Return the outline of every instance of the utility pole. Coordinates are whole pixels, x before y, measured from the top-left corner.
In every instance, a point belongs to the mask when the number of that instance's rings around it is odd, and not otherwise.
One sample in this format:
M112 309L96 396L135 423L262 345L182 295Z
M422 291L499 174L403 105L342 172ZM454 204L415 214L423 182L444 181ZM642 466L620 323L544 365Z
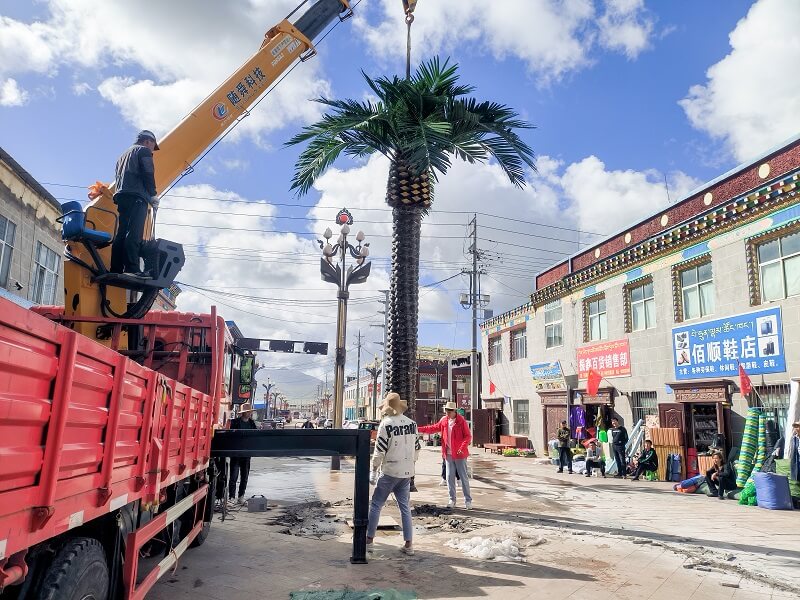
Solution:
M371 327L383 328L383 342L377 342L383 349L383 358L382 362L384 366L382 371L381 386L381 397L385 397L387 392L386 387L386 337L388 329L388 314L389 290L380 290L384 295L384 299L377 301L383 304L383 310L377 312L384 316L384 324L370 324Z
M477 233L477 215L474 214L471 224L473 225L472 236L472 245L470 249L473 260L472 269L471 288L472 328L472 340L471 363L471 408L473 411L478 408L478 390L477 347L477 331L478 287L479 283L478 264ZM473 422L472 413L469 422Z
M475 213L469 224L472 228L471 236L472 240L469 251L472 256L472 268L470 272L470 287L469 294L462 294L460 301L463 308L472 308L472 343L470 367L470 392L471 410L473 411L479 408L479 382L480 366L478 362L478 308L482 309L489 301L489 296L480 293L480 276L484 272L478 268L478 264L481 254L477 246L477 217ZM472 427L474 420L470 414L470 422Z
M362 336L359 328L357 338L357 345L357 360L356 383L356 407L355 418L360 418L360 413L359 415L361 405L360 398L360 376L361 354L361 348Z

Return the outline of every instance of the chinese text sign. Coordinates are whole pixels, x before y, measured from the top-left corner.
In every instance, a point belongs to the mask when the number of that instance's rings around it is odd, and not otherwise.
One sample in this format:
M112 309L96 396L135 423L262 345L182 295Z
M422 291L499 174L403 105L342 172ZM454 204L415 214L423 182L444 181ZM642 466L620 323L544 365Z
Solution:
M628 339L603 342L578 348L577 355L579 379L584 380L588 378L588 373L590 369L594 370L604 377L631 376L631 360Z
M782 325L780 307L738 315L716 320L676 327L672 329L673 351L676 380L683 380L724 376L734 377L738 375L738 365L741 364L749 375L786 372L786 366L783 345Z

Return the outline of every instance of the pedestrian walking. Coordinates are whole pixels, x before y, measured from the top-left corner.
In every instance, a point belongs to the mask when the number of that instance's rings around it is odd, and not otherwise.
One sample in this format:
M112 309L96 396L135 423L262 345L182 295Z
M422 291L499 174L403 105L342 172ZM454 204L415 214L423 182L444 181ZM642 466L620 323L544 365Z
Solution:
M561 426L557 431L557 435L559 454L559 466L558 473L563 473L564 467L567 466L569 475L573 473L572 454L570 447L571 433L566 420L561 422Z
M379 426L371 466L370 483L375 485L369 510L367 534L367 548L370 553L382 509L390 494L394 494L401 516L404 545L400 550L407 555L413 555L413 525L410 506L410 489L411 479L415 473L415 464L421 448L419 440L417 424L411 419L403 414L407 408L407 403L396 393L392 392L387 395L379 408L383 417ZM378 470L382 472L378 478Z
M594 468L599 468L603 478L605 478L605 467L603 451L601 447L597 444L596 440L590 440L586 456L586 477L591 477L593 467Z
M245 503L244 497L248 481L251 464L251 457L231 457L228 495L229 499L238 498L237 503L241 505ZM257 429L256 423L252 418L253 410L251 404L243 403L239 410L239 416L231 420L230 425L230 429L249 429L253 430ZM237 478L239 481L238 496L235 495L236 490Z
M445 416L437 423L419 428L420 433L439 433L442 441L442 453L445 460L449 497L448 507L453 508L456 504L456 476L459 477L465 501L465 508L468 510L472 508L472 499L467 471L468 448L472 438L466 419L457 413L457 407L455 402L451 401L444 405Z
M611 438L612 454L617 466L617 475L614 477L627 479L626 445L629 439L627 430L624 426L620 425L619 418L612 418Z
M632 481L638 481L641 475L647 472L653 471L657 471L658 467L658 457L653 447L652 441L648 439L644 443L644 449L638 458Z
M148 130L141 130L138 135L135 143L122 154L116 164L115 190L113 200L118 209L118 226L113 242L110 269L112 273L125 273L142 278L151 278L152 274L140 271L140 254L148 208L148 204L156 211L159 201L157 195L153 157L153 151L160 150L154 134Z

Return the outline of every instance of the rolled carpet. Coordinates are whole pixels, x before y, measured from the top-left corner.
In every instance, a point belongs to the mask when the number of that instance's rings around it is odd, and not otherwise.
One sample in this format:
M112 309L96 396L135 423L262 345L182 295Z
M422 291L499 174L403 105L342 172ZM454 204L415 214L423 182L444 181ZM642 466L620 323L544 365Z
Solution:
M744 487L748 480L753 469L754 462L758 445L758 439L759 417L762 413L760 408L753 407L748 409L739 456L736 466L737 472L737 487Z
M748 479L748 483L755 480L753 478L756 473L760 472L766 458L766 417L762 412L759 417L758 439L756 453L750 477Z

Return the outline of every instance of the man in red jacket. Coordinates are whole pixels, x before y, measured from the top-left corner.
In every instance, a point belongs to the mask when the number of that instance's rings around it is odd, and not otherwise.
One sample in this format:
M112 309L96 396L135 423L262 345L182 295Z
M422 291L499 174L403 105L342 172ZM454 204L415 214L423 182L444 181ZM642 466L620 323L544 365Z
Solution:
M446 415L438 422L431 425L418 427L418 432L428 434L439 433L442 441L442 453L446 463L446 473L450 500L448 504L449 509L456 506L456 472L460 479L465 500L465 508L469 510L472 506L472 500L467 469L468 448L471 441L471 433L465 418L457 413L455 402L450 401L444 407Z

